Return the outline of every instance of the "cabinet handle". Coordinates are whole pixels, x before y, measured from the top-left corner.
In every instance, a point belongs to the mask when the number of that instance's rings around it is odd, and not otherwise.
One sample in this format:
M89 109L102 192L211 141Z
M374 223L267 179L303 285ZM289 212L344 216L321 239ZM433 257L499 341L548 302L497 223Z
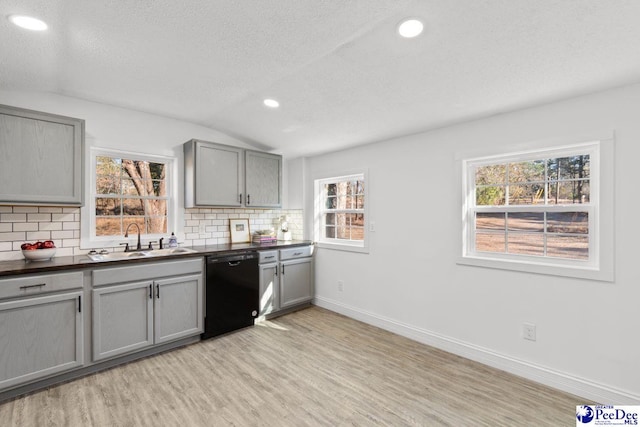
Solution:
M239 261L229 261L228 264L230 267L234 267L240 265L241 262Z
M292 255L294 256L298 256L304 254L301 252L296 252Z
M276 266L274 276L276 276L277 278L278 274L278 270Z
M149 298L152 299L153 297L152 293L152 289L153 285L151 283L149 286Z
M239 196L239 203L242 204L242 193L240 193Z
M265 259L271 259L275 257L276 256L266 256Z
M82 308L81 295L79 295L78 298L78 312L80 313L82 312Z
M247 194L247 203L245 204L250 205L250 196L251 195Z
M283 276L285 273L285 267L286 266L282 265L282 272L281 270Z
M160 298L159 285L160 284L156 284L156 294L158 300Z
M20 289L26 289L38 287L42 287L46 286L46 283L42 283L40 284L30 285L20 286L19 290Z

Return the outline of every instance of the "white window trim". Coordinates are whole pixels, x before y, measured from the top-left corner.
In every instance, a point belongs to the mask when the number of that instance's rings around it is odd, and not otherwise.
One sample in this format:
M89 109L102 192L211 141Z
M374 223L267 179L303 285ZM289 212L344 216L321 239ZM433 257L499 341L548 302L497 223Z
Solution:
M155 155L111 149L91 147L87 152L87 180L89 184L85 189L86 202L81 209L81 230L80 249L94 249L114 247L118 247L120 243L130 242L138 236L134 236L127 239L123 236L95 236L95 215L96 181L96 157L101 156L117 157L154 162L165 163L166 167L165 175L167 194L167 228L169 232L176 229L177 212L174 194L176 188L174 180L177 175L175 169L176 161L174 157ZM162 237L167 237L167 234L143 234L144 241L157 241Z
M369 216L370 210L369 187L369 181L368 170L362 171L353 171L345 173L338 173L326 174L319 176L314 179L314 238L317 247L321 248L365 253L369 253ZM354 177L362 177L365 183L364 194L365 201L364 214L364 241L347 241L336 239L323 239L321 227L322 225L321 213L323 212L320 207L323 202L322 197L322 186L324 183L338 180L345 180Z
M578 278L606 281L614 281L614 200L613 196L614 182L614 139L603 139L583 143L559 146L551 146L532 143L525 150L504 154L495 154L484 156L458 156L458 176L460 180L462 213L461 230L461 239L457 259L457 264ZM475 176L469 176L468 169L470 164L477 164L508 161L511 159L520 159L529 155L536 157L542 156L561 157L568 153L574 153L581 149L591 155L591 173L590 190L591 206L580 208L590 213L589 246L590 256L589 261L569 260L557 258L517 256L505 254L477 253L473 250L473 237L472 222L468 221L471 210L469 204L474 198L473 191L475 183ZM551 209L564 210L575 210L575 207L558 206ZM533 211L536 207L526 206L519 210Z

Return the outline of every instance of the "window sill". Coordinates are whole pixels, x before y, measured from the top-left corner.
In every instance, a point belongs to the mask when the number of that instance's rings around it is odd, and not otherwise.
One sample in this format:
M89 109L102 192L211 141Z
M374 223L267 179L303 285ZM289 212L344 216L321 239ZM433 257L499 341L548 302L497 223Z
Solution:
M326 249L344 251L362 253L369 253L369 249L367 245L360 246L356 245L342 244L323 242L316 242L316 247Z
M614 274L613 270L600 269L593 267L569 266L540 262L494 259L482 257L464 256L456 259L456 264L487 268L507 270L539 274L564 277L610 282L614 282Z

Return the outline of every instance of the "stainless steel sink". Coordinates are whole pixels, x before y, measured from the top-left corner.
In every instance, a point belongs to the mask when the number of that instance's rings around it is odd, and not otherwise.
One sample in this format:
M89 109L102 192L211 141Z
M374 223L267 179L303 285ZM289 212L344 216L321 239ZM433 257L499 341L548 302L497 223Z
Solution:
M129 252L113 252L105 254L88 254L87 256L93 261L111 261L129 259L158 257L181 254L195 253L198 251L187 248L167 248L165 249L148 250Z
M148 251L143 251L151 256L163 256L168 255L179 254L196 253L197 251L189 248L180 247L176 248L159 249Z

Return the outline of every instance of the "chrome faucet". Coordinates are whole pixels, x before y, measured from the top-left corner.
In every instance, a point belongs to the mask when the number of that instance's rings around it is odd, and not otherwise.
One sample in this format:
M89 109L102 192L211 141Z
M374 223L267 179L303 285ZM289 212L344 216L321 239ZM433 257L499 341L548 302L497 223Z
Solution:
M136 227L137 231L137 245L136 250L139 251L143 248L141 248L141 244L140 227L135 223L130 223L127 227L125 231L124 237L127 238L129 237L128 234L129 229L132 225ZM125 249L125 253L129 251L128 243Z

